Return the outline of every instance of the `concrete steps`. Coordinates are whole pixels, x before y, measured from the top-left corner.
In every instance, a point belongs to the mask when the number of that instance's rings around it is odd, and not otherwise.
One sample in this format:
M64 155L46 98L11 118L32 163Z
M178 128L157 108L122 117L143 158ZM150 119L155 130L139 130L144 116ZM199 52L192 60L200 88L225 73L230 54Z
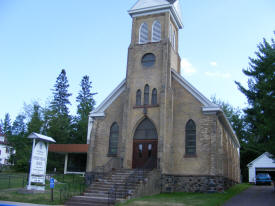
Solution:
M113 171L104 177L100 178L87 188L85 192L80 196L75 196L65 203L66 206L83 206L87 205L98 206L107 206L107 205L111 206L115 204L114 195L110 197L108 194L111 188L116 187L116 191L115 195L116 197L116 201L124 200L127 194L135 192L139 184L138 181L126 186L125 184L129 176L134 173L134 170L124 169L121 169ZM136 174L135 179L142 181L148 173L148 171L141 174Z

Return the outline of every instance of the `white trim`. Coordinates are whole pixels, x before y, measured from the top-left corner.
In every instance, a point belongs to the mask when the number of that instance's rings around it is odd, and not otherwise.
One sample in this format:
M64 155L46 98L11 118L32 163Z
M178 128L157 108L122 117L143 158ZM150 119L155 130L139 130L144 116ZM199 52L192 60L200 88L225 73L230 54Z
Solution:
M255 162L260 159L264 156L265 156L269 157L270 153L266 152L264 153L255 159L251 162L247 164L247 167L252 167Z
M33 139L39 139L47 142L51 142L55 143L56 141L51 137L40 134L33 132L28 136L28 138Z
M90 113L90 117L104 117L105 115L104 111L108 108L117 97L125 90L126 86L126 79L124 79L111 93L94 111Z
M183 24L181 19L177 13L176 9L175 9L174 5L166 4L167 5L156 6L139 9L132 9L128 11L129 15L132 17L136 17L148 15L161 13L168 12L170 13L173 19L176 24L178 29L182 29L183 28Z
M236 147L239 148L240 148L240 144L238 139L229 121L224 113L222 109L220 109L219 114L221 114L222 118L225 122L224 121L225 125L226 126L227 126L229 131L231 134L230 136L233 141L234 141Z

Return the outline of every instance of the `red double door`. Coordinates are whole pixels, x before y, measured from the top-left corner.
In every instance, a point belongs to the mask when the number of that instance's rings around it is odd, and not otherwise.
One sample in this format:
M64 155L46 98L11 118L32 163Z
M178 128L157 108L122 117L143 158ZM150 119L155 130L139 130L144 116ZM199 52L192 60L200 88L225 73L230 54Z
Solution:
M157 139L151 140L140 140L134 139L133 148L133 158L132 167L135 168L139 168L150 169L157 168Z

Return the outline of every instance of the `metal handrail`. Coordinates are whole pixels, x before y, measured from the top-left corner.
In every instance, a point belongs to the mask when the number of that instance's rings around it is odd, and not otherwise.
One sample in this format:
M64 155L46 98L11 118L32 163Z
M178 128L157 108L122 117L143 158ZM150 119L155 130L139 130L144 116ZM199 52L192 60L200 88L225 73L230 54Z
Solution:
M154 157L150 157L152 158L149 158L142 168L138 168L134 170L134 171L126 180L124 187L125 192L124 196L125 200L129 195L131 195L128 189L130 185L136 184L140 182L140 181L144 181L144 174L147 169L148 171L153 169L153 167L148 167L157 159Z
M105 173L109 172L110 168L112 169L111 167L114 161L119 159L119 157L112 157L107 163L101 166L96 167L95 171L98 172L100 172L104 174ZM120 162L119 167L121 167L121 163Z

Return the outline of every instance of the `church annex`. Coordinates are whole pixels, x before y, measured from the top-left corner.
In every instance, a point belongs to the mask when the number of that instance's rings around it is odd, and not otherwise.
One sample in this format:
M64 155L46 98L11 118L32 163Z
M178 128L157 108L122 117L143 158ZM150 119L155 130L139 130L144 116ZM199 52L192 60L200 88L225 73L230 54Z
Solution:
M128 11L132 19L132 35L128 53L127 72L126 77L100 105L90 114L89 120L88 139L89 147L86 172L92 172L100 168L109 166L109 170L117 168L133 169L137 168L150 169L157 169L161 175L162 191L221 191L240 181L239 141L234 132L223 111L204 96L180 74L181 59L178 53L178 43L179 30L183 28L180 5L179 0L138 0L134 6Z

